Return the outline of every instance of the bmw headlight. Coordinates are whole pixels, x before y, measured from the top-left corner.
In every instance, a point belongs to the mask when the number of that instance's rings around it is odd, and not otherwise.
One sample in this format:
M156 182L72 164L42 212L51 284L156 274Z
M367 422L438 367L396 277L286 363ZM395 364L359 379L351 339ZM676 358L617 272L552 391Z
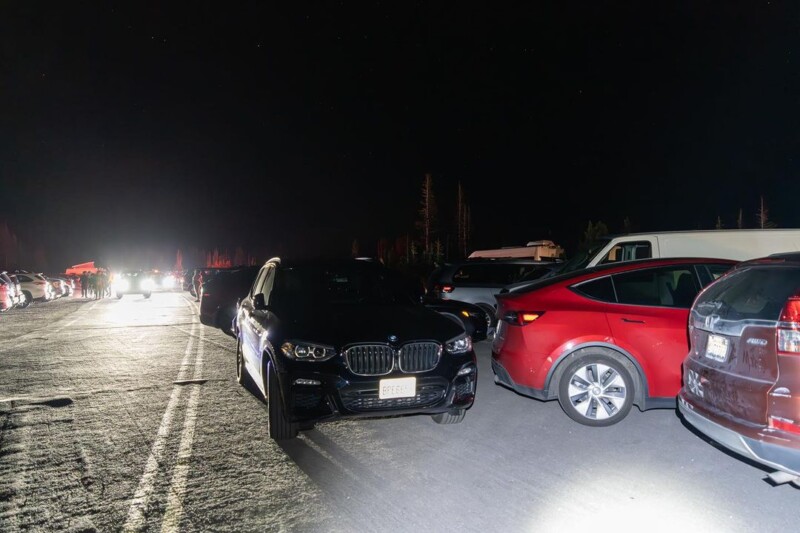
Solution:
M287 357L294 360L305 361L323 361L329 359L335 355L336 351L333 347L325 345L303 341L286 341L281 347L281 351Z
M470 336L466 335L462 335L449 341L445 344L445 348L448 353L453 354L460 354L465 353L472 350L472 341Z

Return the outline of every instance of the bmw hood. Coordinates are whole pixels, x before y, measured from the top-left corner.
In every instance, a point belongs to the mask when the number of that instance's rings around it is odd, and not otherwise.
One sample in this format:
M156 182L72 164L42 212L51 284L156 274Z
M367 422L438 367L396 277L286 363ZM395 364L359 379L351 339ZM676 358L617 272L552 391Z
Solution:
M386 343L399 344L416 340L433 340L444 343L464 333L463 327L448 318L422 306L376 305L332 305L322 308L317 308L294 321L281 321L281 328L285 339L302 340L330 345L338 349L346 345L356 343Z

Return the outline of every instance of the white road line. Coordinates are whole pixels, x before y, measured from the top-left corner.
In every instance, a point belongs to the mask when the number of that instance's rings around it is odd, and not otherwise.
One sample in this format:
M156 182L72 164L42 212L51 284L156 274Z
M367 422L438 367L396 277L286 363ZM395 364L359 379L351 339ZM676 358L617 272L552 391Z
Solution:
M131 502L126 522L122 530L126 532L139 531L144 524L144 514L154 487L155 480L166 446L172 423L173 413L180 399L183 387L175 385L159 428L138 487ZM178 375L178 380L185 379L186 370L188 366L194 343L194 336L190 335ZM192 329L193 334L197 324L193 322Z
M199 400L202 384L194 384L191 391L182 433L176 465L173 474L168 495L167 507L163 518L161 532L179 532L183 510L183 500L186 493L186 487L196 422L197 407ZM203 365L205 328L201 328L193 379L200 379Z

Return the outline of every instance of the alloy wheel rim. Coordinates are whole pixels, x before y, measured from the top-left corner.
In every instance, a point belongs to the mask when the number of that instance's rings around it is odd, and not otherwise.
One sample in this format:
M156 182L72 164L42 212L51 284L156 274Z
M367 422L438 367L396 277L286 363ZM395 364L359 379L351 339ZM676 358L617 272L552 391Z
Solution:
M574 410L584 417L591 420L606 420L619 413L627 398L627 389L624 381L618 371L607 365L599 363L591 363L579 367L570 378L567 394Z

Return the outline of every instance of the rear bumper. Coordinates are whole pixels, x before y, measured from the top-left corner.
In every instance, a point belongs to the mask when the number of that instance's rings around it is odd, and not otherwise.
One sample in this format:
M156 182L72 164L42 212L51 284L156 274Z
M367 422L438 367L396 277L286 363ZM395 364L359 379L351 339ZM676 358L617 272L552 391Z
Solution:
M754 428L726 420L727 428L716 421L711 413L703 412L686 399L682 390L678 399L678 408L684 419L699 431L730 450L765 466L800 476L800 436L794 436L781 432L781 439L776 439L774 435L764 435L765 431L776 432L766 427ZM767 442L747 435L763 435L774 442ZM786 445L776 444L777 440L785 441Z
M491 362L493 371L495 375L495 382L511 389L520 394L541 400L547 400L549 399L547 391L535 389L515 383L510 376L506 369L493 357Z

